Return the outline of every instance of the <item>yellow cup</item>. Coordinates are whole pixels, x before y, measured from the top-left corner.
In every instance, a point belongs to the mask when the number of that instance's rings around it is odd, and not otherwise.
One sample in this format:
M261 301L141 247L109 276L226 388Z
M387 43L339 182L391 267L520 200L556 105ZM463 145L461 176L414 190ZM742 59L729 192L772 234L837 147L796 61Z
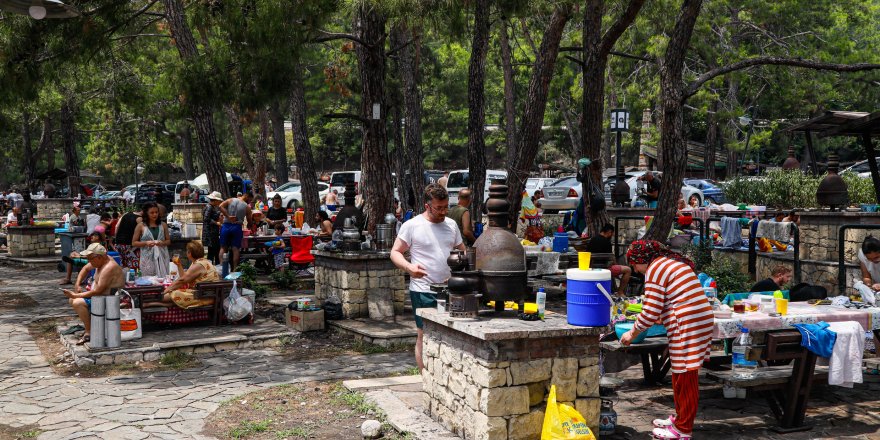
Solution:
M578 252L578 256L579 268L581 270L590 270L591 252Z
M782 298L776 298L775 301L776 308L776 312L782 315L786 315L787 313L787 309L789 300Z

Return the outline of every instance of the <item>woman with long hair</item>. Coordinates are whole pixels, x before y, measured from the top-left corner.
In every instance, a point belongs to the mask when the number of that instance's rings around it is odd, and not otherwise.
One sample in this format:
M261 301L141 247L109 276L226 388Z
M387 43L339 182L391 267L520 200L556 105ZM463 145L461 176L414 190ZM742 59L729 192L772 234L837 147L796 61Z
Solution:
M169 265L170 261L168 247L171 243L167 225L160 220L159 209L157 203L148 203L143 205L143 222L138 224L134 232L132 245L141 249L139 267L143 276L150 276L165 277L169 272Z
M698 374L703 362L708 358L714 319L714 314L694 271L694 263L682 255L667 250L659 242L651 240L637 240L631 244L626 256L629 263L636 271L645 275L645 297L642 310L632 329L621 337L620 343L625 346L630 345L633 339L656 323L662 323L666 328L669 341L669 355L672 366L672 384L676 414L666 419L654 419L653 437L661 440L690 439L697 409L699 387Z

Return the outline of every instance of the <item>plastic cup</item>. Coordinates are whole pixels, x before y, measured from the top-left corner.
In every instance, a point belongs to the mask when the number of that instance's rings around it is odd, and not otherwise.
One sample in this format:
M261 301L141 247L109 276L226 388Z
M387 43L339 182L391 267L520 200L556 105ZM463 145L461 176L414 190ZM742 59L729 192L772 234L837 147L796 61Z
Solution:
M786 315L787 313L787 309L789 300L782 298L777 298L775 299L776 305L776 312L782 315Z
M590 270L591 252L578 252L578 261L580 270Z

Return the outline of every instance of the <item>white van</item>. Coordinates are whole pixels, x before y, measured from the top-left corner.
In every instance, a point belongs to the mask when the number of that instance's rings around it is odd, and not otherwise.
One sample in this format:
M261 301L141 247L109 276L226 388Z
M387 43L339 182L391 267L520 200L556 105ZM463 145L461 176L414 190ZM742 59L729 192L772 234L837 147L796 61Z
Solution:
M455 170L450 172L447 183L447 190L449 194L449 200L450 206L458 204L458 195L459 191L469 187L469 170L463 169L461 170ZM489 196L489 187L493 180L507 180L507 170L487 170L483 198L484 202Z
M354 182L356 192L359 192L359 186L361 182L361 171L341 171L339 172L332 172L330 179L330 191L336 190L341 202L345 189L346 182Z

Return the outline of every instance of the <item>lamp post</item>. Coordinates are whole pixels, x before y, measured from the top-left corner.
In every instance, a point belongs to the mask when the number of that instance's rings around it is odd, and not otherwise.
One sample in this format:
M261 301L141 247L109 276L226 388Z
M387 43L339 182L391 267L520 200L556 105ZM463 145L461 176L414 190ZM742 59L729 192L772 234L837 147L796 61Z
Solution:
M79 10L73 6L67 5L58 0L0 0L0 9L10 12L23 15L27 15L36 20L60 18L72 18L80 15Z
M135 185L136 183L136 188L135 197L139 191L139 188L140 174L144 172L145 169L140 162L140 158L136 156L135 157L135 174L136 180Z
M623 206L630 203L630 189L625 179L621 151L622 133L629 130L629 112L625 109L612 109L610 119L610 131L616 133L616 153L615 157L616 167L616 180L614 188L611 195L612 203L616 206Z
M744 153L748 153L748 149L751 135L753 131L754 125L754 115L755 107L750 105L746 111L746 113L738 118L740 125L748 127L747 131L745 147L744 148ZM760 152L759 150L758 155L757 171L756 174L760 174Z

